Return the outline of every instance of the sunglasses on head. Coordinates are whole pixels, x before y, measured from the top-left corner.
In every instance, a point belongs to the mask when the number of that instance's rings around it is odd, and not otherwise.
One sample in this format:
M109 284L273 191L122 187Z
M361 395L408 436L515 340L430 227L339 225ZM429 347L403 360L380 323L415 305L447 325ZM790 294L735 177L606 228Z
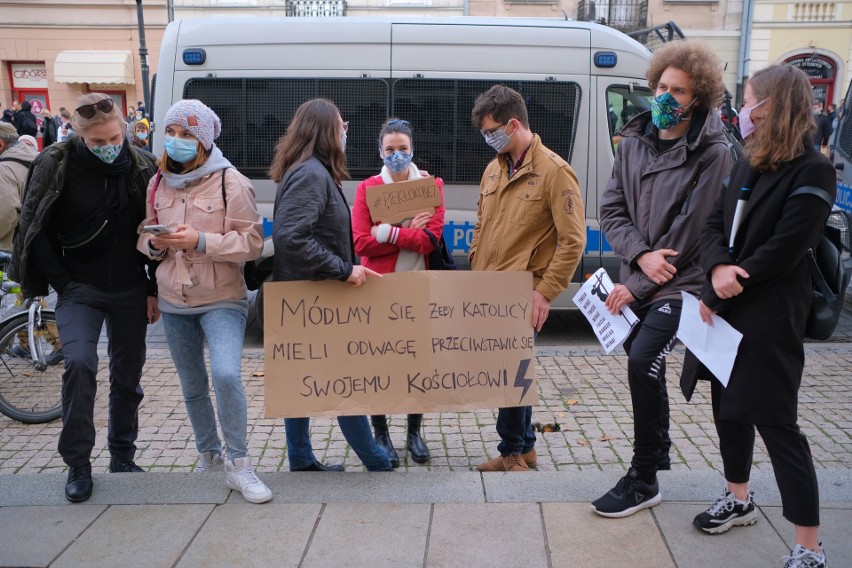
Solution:
M103 113L107 113L111 112L114 106L114 102L112 98L107 98L92 104L84 105L77 108L75 112L85 119L93 118L98 110Z

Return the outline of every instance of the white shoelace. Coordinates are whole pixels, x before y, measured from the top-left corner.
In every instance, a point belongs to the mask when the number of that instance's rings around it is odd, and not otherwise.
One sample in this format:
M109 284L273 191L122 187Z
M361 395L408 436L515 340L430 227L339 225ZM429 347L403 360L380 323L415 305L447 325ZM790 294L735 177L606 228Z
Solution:
M255 484L262 483L251 468L241 468L234 471L240 479L243 485L247 487Z
M785 568L817 568L825 565L823 554L815 552L797 544L795 549L792 550L790 555L781 558L785 563Z
M708 509L708 514L714 516L724 511L728 512L732 511L737 503L741 503L746 505L751 501L753 493L750 491L748 500L742 501L736 499L735 495L729 491L725 490L724 494Z

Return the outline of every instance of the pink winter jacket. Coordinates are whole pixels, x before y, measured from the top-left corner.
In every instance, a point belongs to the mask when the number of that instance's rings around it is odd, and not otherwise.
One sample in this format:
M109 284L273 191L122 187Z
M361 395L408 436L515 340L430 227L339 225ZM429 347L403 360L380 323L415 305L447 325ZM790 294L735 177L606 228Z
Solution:
M190 225L204 235L206 242L205 251L168 249L162 259L156 273L160 298L178 307L195 307L225 300L244 300L248 294L243 275L244 262L258 258L263 248L262 221L255 204L255 192L249 180L232 167L225 170L226 206L222 193L222 169L188 184L184 190L170 187L165 177L160 177L152 204L151 192L158 175L152 178L148 188L147 217L139 226L140 236L136 246L143 254L156 259L149 247L150 235L141 231L143 225L160 224L173 229L180 224Z

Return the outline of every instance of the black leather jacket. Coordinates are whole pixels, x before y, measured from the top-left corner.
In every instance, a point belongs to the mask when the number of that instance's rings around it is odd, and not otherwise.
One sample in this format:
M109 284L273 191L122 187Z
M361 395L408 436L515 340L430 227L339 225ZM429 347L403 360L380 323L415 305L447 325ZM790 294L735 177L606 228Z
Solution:
M290 169L278 185L274 209L273 241L275 253L274 259L273 278L278 281L335 279L345 281L352 272L355 255L351 227L351 216L349 207L341 190L336 184L324 164L315 156L305 162Z

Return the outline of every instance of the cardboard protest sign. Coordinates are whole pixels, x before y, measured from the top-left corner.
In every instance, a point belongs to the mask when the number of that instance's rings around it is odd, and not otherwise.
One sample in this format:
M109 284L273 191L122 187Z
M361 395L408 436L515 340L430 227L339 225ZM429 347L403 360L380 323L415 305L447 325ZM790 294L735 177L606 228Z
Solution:
M519 272L419 271L389 274L380 279L371 279L359 289L338 281L265 283L264 287L265 415L272 418L289 417L419 413L533 405L538 401L534 362L532 318L532 274Z
M628 306L624 306L619 314L615 315L610 314L605 305L605 301L614 286L604 268L600 268L585 282L574 296L573 301L591 324L594 331L604 350L608 354L623 343L627 338L638 319Z
M369 187L366 190L366 200L372 219L383 223L396 224L411 218L422 212L434 212L436 207L441 206L441 196L434 178L430 176L419 179Z

